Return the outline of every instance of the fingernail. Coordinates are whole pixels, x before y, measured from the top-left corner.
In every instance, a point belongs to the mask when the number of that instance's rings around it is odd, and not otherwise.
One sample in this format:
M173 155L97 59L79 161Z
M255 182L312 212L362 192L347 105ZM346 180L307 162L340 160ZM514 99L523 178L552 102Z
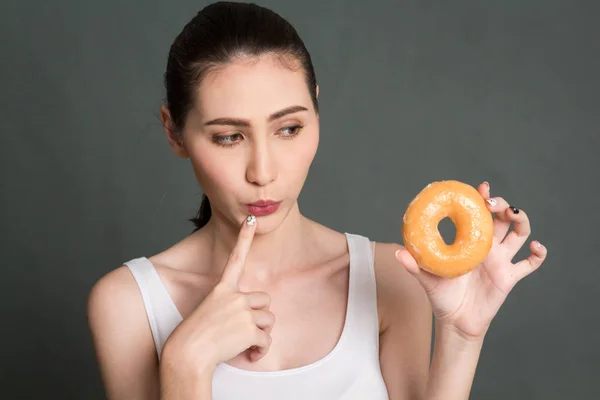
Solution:
M486 200L492 207L497 205L497 203L495 199L491 198Z
M400 251L401 250L397 250L395 253L395 256L398 260L398 255Z
M252 226L254 226L256 222L256 217L253 215L248 215L246 221L247 225Z
M511 206L508 207L513 211L513 213L517 214L519 213L519 209L518 208L511 205Z
M484 180L484 185L486 185L489 192L491 189L489 182L485 181Z

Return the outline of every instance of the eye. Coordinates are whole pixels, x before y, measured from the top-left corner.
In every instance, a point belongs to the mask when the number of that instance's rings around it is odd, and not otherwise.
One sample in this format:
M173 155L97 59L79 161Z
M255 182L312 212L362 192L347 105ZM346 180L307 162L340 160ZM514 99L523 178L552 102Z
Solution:
M292 125L294 126L289 126L281 129L278 131L282 133L281 137L282 136L285 139L290 139L296 137L299 133L303 126L299 125Z
M221 146L226 147L232 147L236 145L241 141L242 137L242 135L238 133L234 133L236 134L228 135L216 135L212 137L213 142Z

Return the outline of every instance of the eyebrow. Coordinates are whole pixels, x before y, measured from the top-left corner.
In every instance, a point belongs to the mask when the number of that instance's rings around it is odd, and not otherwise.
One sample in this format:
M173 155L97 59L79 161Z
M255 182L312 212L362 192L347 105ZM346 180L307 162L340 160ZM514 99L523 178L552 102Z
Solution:
M214 125L224 125L242 127L250 127L250 123L248 120L233 118L218 118L204 123L205 126ZM297 105L283 109L272 114L268 118L269 122L279 119L287 115L295 113L302 111L307 111L309 110L305 107Z

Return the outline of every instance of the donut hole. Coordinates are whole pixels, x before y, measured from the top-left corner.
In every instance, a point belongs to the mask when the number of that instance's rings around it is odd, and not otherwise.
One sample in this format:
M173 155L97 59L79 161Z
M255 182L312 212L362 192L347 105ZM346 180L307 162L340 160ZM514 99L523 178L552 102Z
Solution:
M441 219L438 225L438 230L442 238L447 245L450 245L454 243L456 236L456 227L452 220L448 217Z

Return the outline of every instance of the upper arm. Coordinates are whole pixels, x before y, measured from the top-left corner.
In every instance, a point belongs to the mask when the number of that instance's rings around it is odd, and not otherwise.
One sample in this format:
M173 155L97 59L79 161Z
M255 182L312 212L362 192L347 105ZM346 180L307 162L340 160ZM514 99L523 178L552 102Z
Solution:
M399 261L395 258L395 252L403 247L397 244L377 243L375 258L375 264L377 287L378 307L380 319L380 363L383 377L387 387L390 399L421 398L426 388L429 371L432 336L432 313L430 303L424 290L415 278L410 275Z
M96 357L107 398L113 400L157 399L159 395L158 376L158 359L140 292L130 271L125 267L120 267L101 278L93 287L89 294L87 306L88 322Z

